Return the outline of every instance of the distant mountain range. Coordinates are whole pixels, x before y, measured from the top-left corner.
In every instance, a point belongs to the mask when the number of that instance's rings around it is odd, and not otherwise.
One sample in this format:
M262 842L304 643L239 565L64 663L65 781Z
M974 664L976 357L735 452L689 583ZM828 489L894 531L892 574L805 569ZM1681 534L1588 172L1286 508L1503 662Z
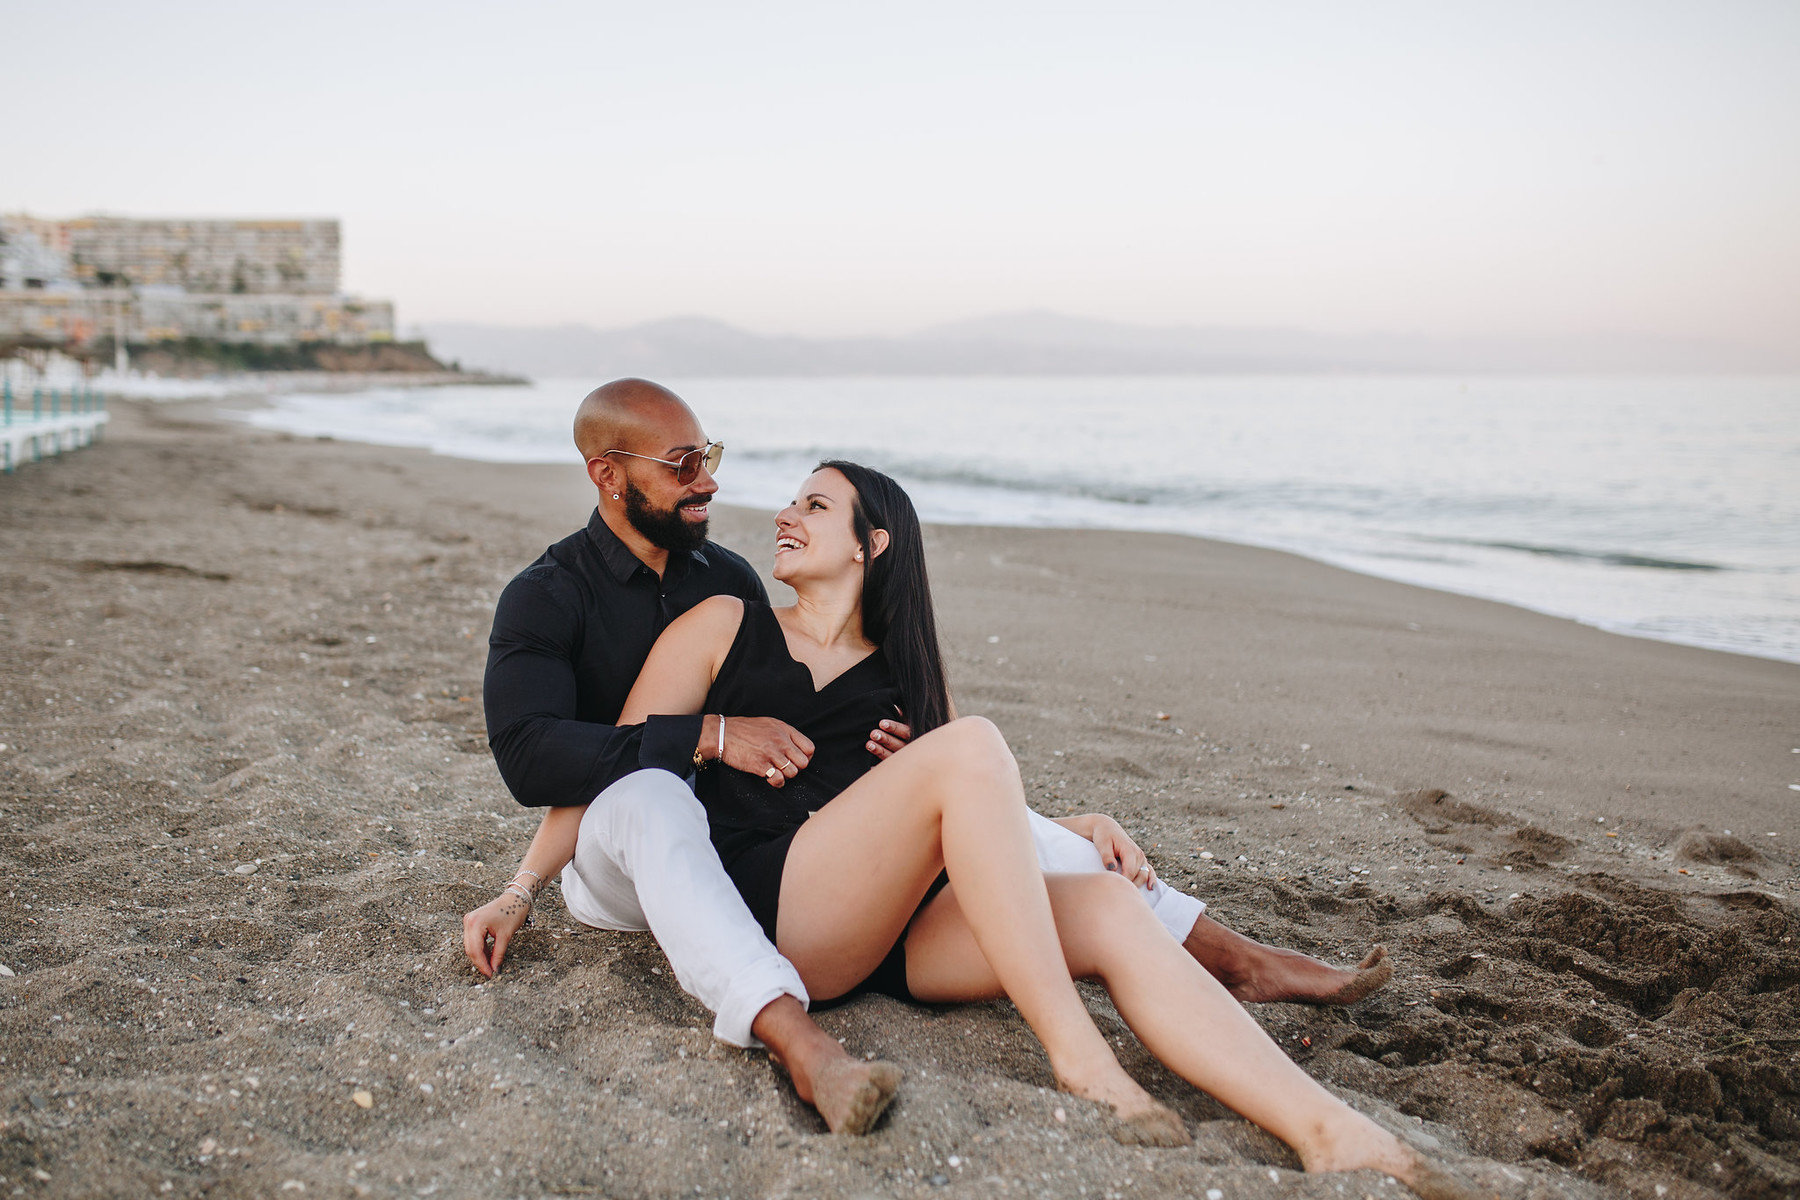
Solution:
M449 322L427 325L424 331L436 356L472 368L556 378L876 375L1093 375L1283 373L1598 373L1780 372L1800 369L1800 356L1724 344L1627 335L1544 338L1450 338L1404 335L1332 335L1297 331L1135 326L1045 312L1026 312L948 323L906 336L854 338L767 337L703 317L671 318L609 331L583 326L515 327Z

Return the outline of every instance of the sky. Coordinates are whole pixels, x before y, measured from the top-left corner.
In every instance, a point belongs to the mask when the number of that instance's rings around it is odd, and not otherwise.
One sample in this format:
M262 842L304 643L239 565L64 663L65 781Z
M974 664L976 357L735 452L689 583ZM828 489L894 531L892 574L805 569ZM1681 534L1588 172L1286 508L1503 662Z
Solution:
M1141 324L1498 336L1624 333L1718 341L1800 355L1800 3L1769 2L1172 3L646 4L118 4L0 1L0 209L41 215L336 216L343 220L347 289L397 301L402 327L452 320L615 327L673 315L709 315L764 333L889 335L967 317L1037 308Z

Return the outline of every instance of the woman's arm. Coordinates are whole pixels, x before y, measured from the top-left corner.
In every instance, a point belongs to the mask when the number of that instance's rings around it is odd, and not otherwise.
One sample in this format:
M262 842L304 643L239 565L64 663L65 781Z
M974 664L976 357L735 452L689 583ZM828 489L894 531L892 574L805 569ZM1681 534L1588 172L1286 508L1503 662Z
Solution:
M529 917L532 902L548 880L572 859L586 805L547 809L520 868L505 891L489 903L464 915L464 951L477 970L490 979L500 968L510 942ZM532 899L520 894L521 887Z
M656 640L618 719L621 725L639 724L651 715L679 715L699 713L743 619L744 602L733 596L714 596L700 602L668 626Z
M1155 880L1155 873L1145 854L1114 819L1104 814L1092 813L1074 816L1050 819L1094 843L1107 870L1118 871L1134 882L1147 887Z

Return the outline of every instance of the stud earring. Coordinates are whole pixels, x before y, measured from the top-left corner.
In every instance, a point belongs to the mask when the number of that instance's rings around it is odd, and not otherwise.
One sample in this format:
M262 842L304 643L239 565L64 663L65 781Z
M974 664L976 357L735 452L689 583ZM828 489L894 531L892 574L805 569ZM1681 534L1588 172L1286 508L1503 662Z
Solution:
M864 561L864 552L860 550L855 553L854 560L859 563Z
M620 499L620 493L612 493L612 499L616 500Z

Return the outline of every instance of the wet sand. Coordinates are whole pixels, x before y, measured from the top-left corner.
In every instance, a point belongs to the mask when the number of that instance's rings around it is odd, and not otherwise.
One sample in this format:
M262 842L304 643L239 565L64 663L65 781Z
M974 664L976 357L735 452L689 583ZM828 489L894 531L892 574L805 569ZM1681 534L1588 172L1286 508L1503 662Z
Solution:
M763 1056L718 1045L649 937L579 930L551 890L499 981L481 986L459 951L460 917L507 879L536 822L505 793L486 750L479 686L490 607L507 578L585 518L593 500L579 468L507 467L250 431L186 406L122 405L101 444L0 480L0 964L0 1195L1175 1196L1400 1196L1376 1175L1303 1177L1286 1150L1149 1061L1096 989L1089 1003L1135 1074L1187 1119L1194 1147L1161 1152L1115 1145L1093 1107L1056 1095L1042 1052L1006 1003L929 1009L870 999L821 1015L832 1033L907 1070L901 1098L869 1139L832 1138ZM1149 848L1162 873L1242 931L1338 960L1385 941L1399 966L1390 988L1348 1011L1259 1004L1252 1011L1298 1062L1352 1103L1460 1162L1498 1193L1647 1197L1793 1195L1800 1185L1800 953L1794 842L1800 838L1800 667L1617 637L1516 609L1365 578L1276 553L1177 537L942 527L931 532L932 567L959 706L992 717L1012 740L1033 803L1048 813L1108 810ZM717 535L762 565L770 542L766 515L718 508Z

